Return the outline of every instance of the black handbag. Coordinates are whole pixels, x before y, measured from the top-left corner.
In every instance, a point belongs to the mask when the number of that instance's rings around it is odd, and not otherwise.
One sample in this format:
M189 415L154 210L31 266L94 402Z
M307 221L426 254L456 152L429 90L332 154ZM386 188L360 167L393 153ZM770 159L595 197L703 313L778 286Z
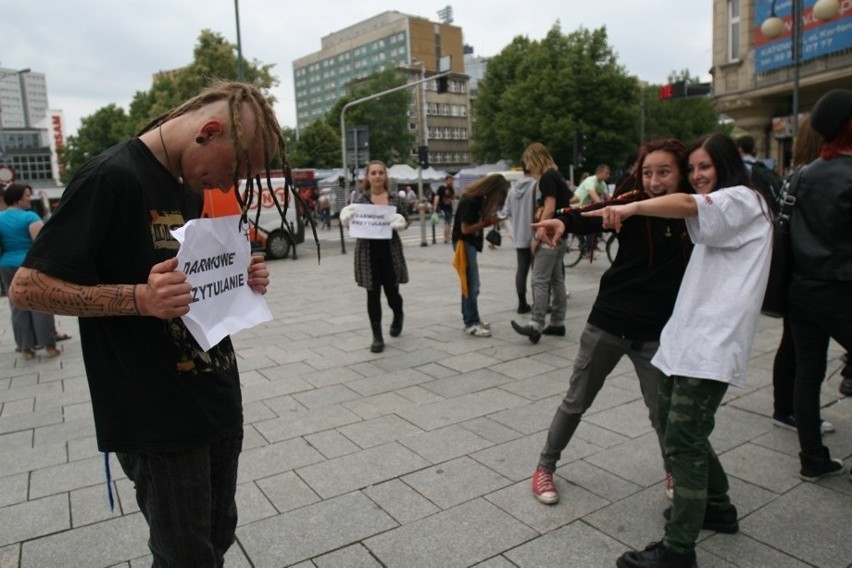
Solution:
M488 242L496 246L501 246L502 241L502 237L500 232L496 228L492 228L486 235L485 238Z
M799 185L804 173L804 167L791 178L789 187L782 197L779 212L774 225L773 244L769 276L766 290L761 309L762 314L779 319L785 315L787 308L787 298L792 277L792 245L790 231L790 221Z

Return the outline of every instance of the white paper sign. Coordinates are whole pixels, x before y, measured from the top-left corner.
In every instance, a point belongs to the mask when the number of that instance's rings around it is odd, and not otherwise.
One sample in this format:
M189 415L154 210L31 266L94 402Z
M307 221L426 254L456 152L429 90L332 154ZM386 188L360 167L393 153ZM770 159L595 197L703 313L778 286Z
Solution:
M392 229L390 225L391 220L397 211L395 206L383 205L361 204L353 204L354 211L349 223L349 233L351 237L369 239L392 239Z
M250 245L244 232L239 231L239 215L216 218L190 220L181 227L170 232L181 245L177 257L179 261L178 269L183 271L192 287L192 300L189 313L181 319L203 350L207 351L229 335L272 319L272 315L262 294L253 291L248 285L248 267L250 263Z

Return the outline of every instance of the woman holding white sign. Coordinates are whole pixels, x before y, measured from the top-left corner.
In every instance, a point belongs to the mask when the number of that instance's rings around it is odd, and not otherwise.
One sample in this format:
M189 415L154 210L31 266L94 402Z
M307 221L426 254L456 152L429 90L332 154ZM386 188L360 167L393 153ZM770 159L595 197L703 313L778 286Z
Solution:
M394 315L389 331L392 337L400 336L403 325L403 299L399 292L399 285L407 283L409 279L401 241L397 231L408 227L407 211L406 204L396 194L391 195L388 190L387 168L383 162L377 160L369 162L361 192L353 199L353 204L366 204L395 207L397 213L390 218L391 238L358 238L356 242L354 260L356 282L359 286L367 289L367 309L373 335L373 341L370 348L371 352L378 353L383 351L384 345L381 323L382 316L381 291L383 287L389 305ZM345 215L342 210L341 218L344 223L350 215Z

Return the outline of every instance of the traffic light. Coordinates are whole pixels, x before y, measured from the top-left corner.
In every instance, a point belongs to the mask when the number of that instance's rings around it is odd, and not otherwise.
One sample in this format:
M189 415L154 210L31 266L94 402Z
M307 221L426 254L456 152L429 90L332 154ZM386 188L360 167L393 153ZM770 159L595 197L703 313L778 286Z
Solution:
M436 88L438 94L443 94L448 92L448 77L446 76L436 78Z
M579 131L575 131L573 135L573 163L575 167L581 167L585 161L585 154L584 156L586 138L584 134L580 133Z
M429 163L428 146L418 146L418 163L421 168L425 169L429 169Z
M711 87L711 83L698 83L690 85L684 80L673 83L669 83L660 87L658 92L660 100L666 100L678 98L685 98L695 96L705 96L710 93Z

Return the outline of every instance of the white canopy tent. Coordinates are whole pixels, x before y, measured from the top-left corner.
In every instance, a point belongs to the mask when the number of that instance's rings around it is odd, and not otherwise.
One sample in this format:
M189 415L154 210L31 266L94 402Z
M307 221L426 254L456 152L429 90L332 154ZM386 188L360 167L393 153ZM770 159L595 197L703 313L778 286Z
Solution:
M474 181L490 173L495 172L504 171L510 169L510 164L503 159L493 164L485 164L460 170L455 176L455 187L462 190Z

